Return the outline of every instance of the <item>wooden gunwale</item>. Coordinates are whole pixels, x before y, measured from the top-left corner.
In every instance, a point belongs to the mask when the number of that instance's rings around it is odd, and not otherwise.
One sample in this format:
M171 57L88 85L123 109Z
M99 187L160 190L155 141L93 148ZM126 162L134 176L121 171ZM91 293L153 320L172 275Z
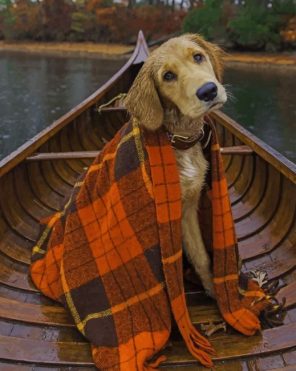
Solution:
M213 112L212 111L211 115L218 123L222 125L232 133L239 139L267 162L277 169L281 173L295 184L296 184L296 165L274 149L251 133L221 111Z

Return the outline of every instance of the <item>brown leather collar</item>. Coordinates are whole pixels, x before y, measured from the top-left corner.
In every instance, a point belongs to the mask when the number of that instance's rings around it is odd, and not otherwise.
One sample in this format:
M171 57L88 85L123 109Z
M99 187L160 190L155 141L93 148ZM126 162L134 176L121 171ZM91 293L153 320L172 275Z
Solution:
M202 143L202 147L204 148L208 145L211 135L211 131L209 131L205 136L205 132L203 128L202 128L199 133L193 136L189 136L189 137L179 135L171 133L172 132L167 131L167 134L173 148L181 150L185 150L190 148L194 146L197 142L201 142Z

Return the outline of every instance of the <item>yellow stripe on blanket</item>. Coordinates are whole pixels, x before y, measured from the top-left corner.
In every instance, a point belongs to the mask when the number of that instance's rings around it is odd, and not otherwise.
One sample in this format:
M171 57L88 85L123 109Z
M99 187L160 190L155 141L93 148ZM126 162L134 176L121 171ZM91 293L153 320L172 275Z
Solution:
M223 283L227 281L238 280L238 274L229 274L231 275L227 275L223 277L214 277L214 279L213 279L215 284L218 284Z
M162 282L149 290L128 299L124 302L116 305L111 308L108 309L100 312L90 314L78 324L76 324L78 328L81 332L84 332L84 329L88 321L92 319L100 318L110 316L123 310L146 299L158 294L165 286L166 285Z

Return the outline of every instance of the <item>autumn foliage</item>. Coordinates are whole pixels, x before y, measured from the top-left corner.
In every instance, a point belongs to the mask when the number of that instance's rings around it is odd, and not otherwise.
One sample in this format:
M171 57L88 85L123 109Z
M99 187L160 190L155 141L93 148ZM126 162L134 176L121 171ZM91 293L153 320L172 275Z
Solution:
M296 46L295 0L249 0L123 0L0 0L0 39L11 40L64 41L81 42L85 41L100 42L135 43L138 30L142 29L148 41L160 39L179 32L195 32L200 33L208 39L218 43L229 49L261 50L273 51Z
M155 39L180 30L185 11L175 9L162 3L151 5L145 3L137 7L131 0L119 3L112 0L82 0L78 1L66 0L45 0L41 1L21 0L12 1L6 0L0 0L0 38L8 40L24 40L28 39L42 41L73 41L118 42L128 43L133 41L139 30L143 30L147 39Z
M143 30L147 39L149 40L153 39L157 39L165 35L171 34L179 30L180 30L183 17L184 17L185 13L180 11L176 12L172 12L162 6L159 7L146 5L132 9L123 6L101 9L97 11L97 18L100 24L104 25L111 31L112 41L119 42L130 42L137 34L139 29Z

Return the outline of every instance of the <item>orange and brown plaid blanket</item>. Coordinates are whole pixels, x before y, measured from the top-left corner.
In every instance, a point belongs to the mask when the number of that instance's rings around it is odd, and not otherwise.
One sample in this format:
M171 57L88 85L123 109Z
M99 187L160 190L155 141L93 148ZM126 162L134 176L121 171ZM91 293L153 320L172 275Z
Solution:
M183 281L182 260L180 183L174 153L164 128L152 133L141 128L135 120L126 124L106 146L75 186L68 202L62 211L57 213L46 222L39 241L33 249L31 275L36 286L46 295L63 303L70 311L77 327L92 344L93 359L99 370L156 370L163 357L152 362L151 358L164 347L170 335L172 314L176 322L189 351L204 365L211 366L212 347L193 325L190 319L185 298ZM239 288L236 243L230 206L217 137L213 128L211 149L213 229L214 280L218 304L224 319L243 334L250 335L260 328L258 314L265 304L264 294L254 282L245 279L244 290Z

